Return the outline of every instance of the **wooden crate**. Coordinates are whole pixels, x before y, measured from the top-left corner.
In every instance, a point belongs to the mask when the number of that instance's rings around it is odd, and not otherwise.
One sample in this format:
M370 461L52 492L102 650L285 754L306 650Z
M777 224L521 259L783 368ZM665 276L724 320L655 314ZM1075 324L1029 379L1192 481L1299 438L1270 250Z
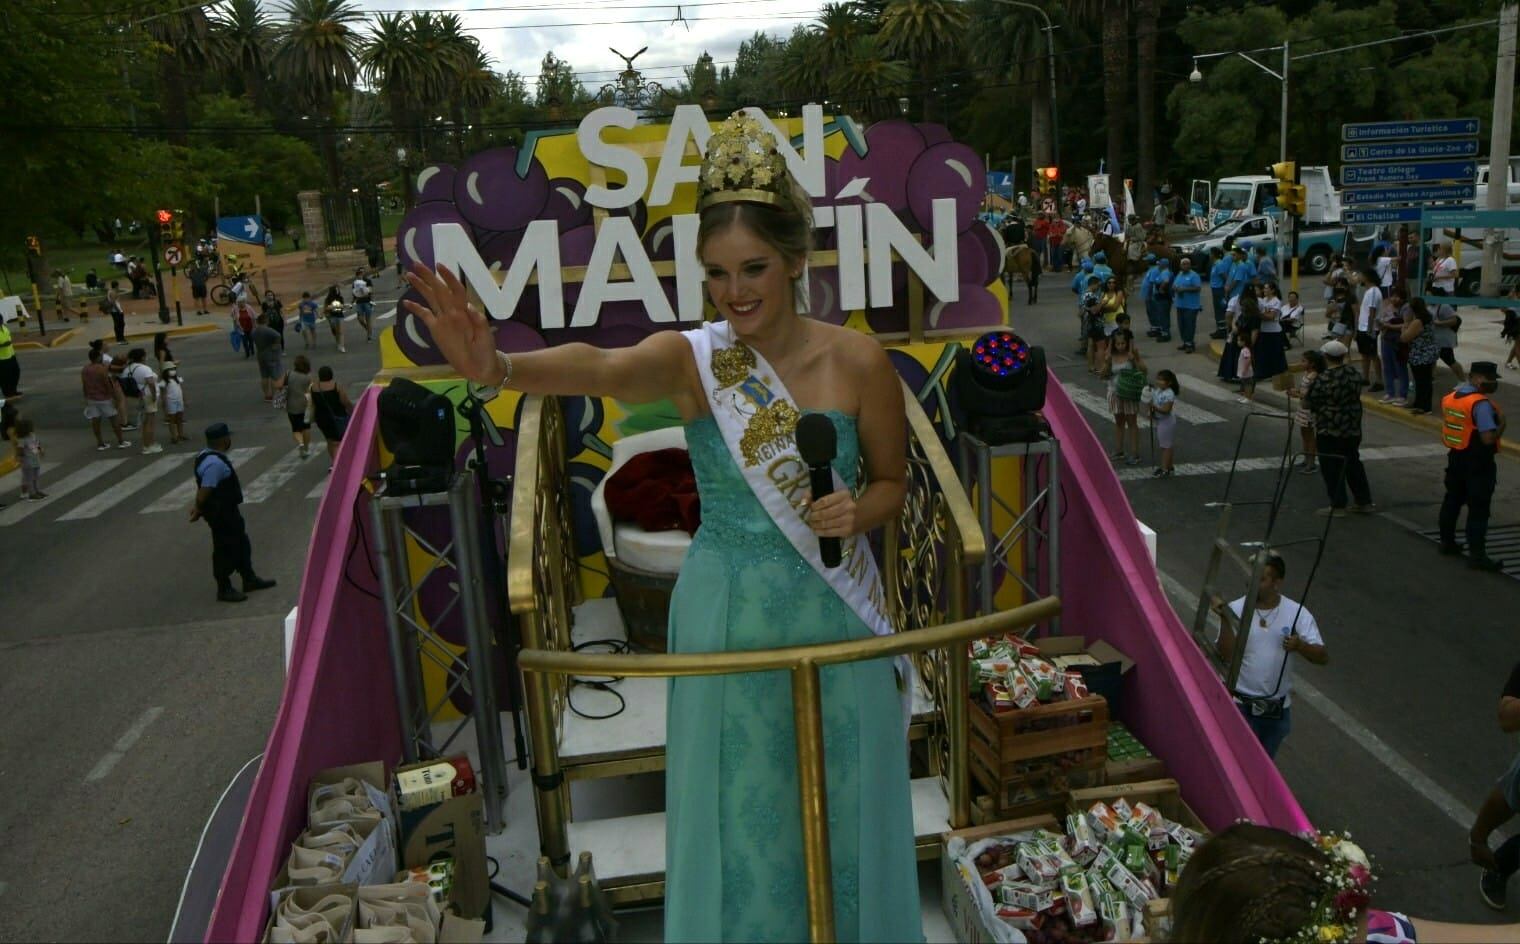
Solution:
M1028 815L1038 812L1062 812L1069 790L1102 785L1107 757L1108 706L1102 696L1091 697L993 713L975 699L968 699L970 771L974 780L988 792L999 816Z

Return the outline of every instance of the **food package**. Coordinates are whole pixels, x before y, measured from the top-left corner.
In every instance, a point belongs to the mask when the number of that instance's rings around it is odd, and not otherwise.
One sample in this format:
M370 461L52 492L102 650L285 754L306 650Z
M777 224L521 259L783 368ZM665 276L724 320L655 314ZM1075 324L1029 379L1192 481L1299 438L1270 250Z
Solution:
M1132 907L1143 909L1146 903L1155 896L1122 862L1113 862L1105 869L1104 875L1107 880Z
M1007 644L1018 657L1039 657L1041 653L1040 648L1019 635L1014 633L1007 633L1004 638Z
M990 681L983 684L983 690L988 704L993 711L1004 711L1011 710L1014 706L1014 700L1007 685L999 681Z
M1106 841L1119 834L1122 825L1122 821L1116 812L1104 802L1098 801L1089 808L1087 816L1090 823L1100 839Z
M1055 891L1053 887L1022 881L1016 881L1002 884L998 887L996 896L1000 904L1008 905L1040 912L1051 909L1055 901Z
M476 777L467 755L461 754L449 758L397 770L395 774L395 782L400 811L411 811L434 805L454 797L470 794L476 792Z
M995 868L981 874L982 881L988 888L995 888L1000 885L1019 881L1024 877L1020 868L1015 864L1000 868Z
M324 944L348 940L353 928L356 886L349 883L317 887L292 889L282 894L274 908L266 939L273 944Z
M982 682L994 682L1003 683L1006 676L1017 664L1015 660L1003 658L985 658L974 661L974 664L978 679Z
M442 858L429 863L425 866L412 867L397 876L397 882L414 883L427 887L434 903L440 907L449 902L454 880L455 868L454 860L448 858Z
M1199 833L1178 823L1167 821L1166 826L1167 835L1178 845L1191 852L1201 843L1202 837Z
M1081 927L1095 924L1098 918L1091 892L1083 872L1078 868L1063 869L1060 881L1066 904L1067 911L1074 925Z
M1019 668L1028 678L1034 686L1038 700L1044 702L1052 701L1062 690L1063 682L1061 675L1051 663L1039 657L1026 657L1019 660Z
M1133 810L1130 804L1122 796L1111 805L1113 811L1121 823L1128 822L1131 817Z
M1059 880L1061 865L1059 858L1040 851L1037 843L1025 843L1020 846L1017 855L1017 862L1027 881L1044 886L1053 888Z
M1180 848L1175 844L1167 846L1164 852L1164 864L1163 875L1164 887L1168 890L1175 888L1180 877L1180 873L1183 863Z
M413 944L436 944L441 918L440 906L433 900L429 886L420 883L405 881L398 883L360 887L358 894L358 928L363 929L397 929L406 932L405 940Z
M968 654L972 660L980 660L988 657L990 651L990 647L988 641L984 639L973 639L968 644Z
M1008 673L1005 680L1015 706L1021 709L1030 708L1039 702L1037 690L1033 683L1020 667L1016 667Z
M999 919L1013 927L1023 931L1030 931L1037 930L1043 923L1042 915L1035 911L1014 906L1003 905L997 907L995 913Z
M1067 830L1067 845L1070 856L1076 863L1085 867L1091 864L1097 855L1100 845L1086 817L1074 813L1068 815L1066 820Z
M1088 697L1090 693L1085 681L1080 672L1067 670L1063 674L1063 694L1066 700L1077 700Z

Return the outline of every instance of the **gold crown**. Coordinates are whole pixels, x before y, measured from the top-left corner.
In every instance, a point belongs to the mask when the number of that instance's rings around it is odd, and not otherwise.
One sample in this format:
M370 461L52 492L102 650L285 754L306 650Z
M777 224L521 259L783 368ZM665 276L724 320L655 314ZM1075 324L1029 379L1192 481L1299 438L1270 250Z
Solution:
M698 211L715 204L739 201L778 205L783 203L785 190L790 184L785 159L777 148L775 136L757 120L741 112L735 112L711 135L700 172Z

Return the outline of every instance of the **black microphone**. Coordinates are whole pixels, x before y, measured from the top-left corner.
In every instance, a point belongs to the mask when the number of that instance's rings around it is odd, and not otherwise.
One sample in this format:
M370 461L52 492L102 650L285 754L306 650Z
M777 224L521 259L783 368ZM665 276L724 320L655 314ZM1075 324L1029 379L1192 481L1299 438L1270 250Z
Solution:
M832 466L837 450L837 434L834 426L827 416L819 413L807 413L799 420L794 434L799 452L809 469L811 496L814 502L835 491ZM841 562L841 545L838 537L819 537L819 548L823 564L827 567L838 567Z

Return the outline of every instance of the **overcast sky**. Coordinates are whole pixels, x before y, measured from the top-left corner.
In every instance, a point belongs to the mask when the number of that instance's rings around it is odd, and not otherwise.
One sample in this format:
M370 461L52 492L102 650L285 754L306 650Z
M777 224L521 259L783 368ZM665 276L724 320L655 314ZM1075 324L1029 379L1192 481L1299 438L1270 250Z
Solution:
M358 0L357 7L369 12L422 9L457 12L500 71L513 70L524 76L531 92L544 54L550 50L570 63L593 94L624 68L609 46L631 56L645 45L649 49L634 63L649 79L674 86L703 51L710 52L719 68L734 60L740 42L759 30L782 38L797 25L814 19L822 0L699 0L690 4L641 3L636 0L584 0L578 3L550 3L545 0ZM685 22L675 22L678 11Z

